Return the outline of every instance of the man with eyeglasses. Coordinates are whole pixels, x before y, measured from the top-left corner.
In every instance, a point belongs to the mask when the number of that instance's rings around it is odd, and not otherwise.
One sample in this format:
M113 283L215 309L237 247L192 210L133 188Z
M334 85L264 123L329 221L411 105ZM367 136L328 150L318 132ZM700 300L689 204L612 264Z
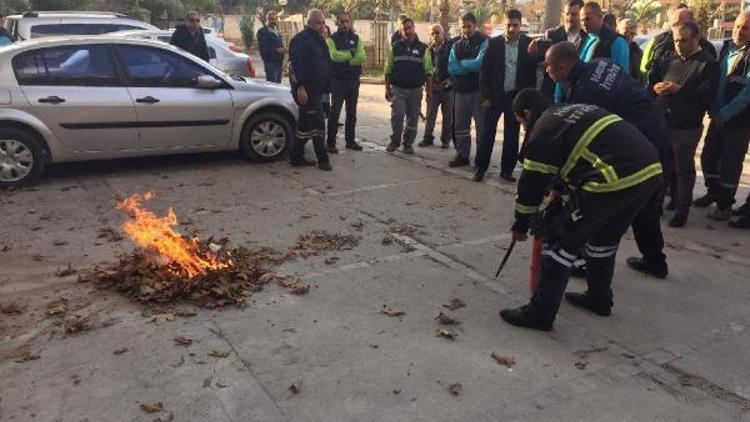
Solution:
M256 38L258 41L259 50L264 64L264 69L267 81L272 82L280 83L282 74L283 62L287 50L284 46L281 36L277 28L277 22L278 20L276 11L269 11L266 15L266 19L265 23L257 32Z
M169 43L184 50L198 57L207 62L210 60L209 52L203 32L200 23L200 15L195 11L189 11L186 15L185 24L177 25Z
M441 142L441 148L445 149L449 147L453 136L453 97L452 84L448 72L448 59L452 46L452 41L446 39L445 30L440 24L434 24L431 29L431 43L429 49L435 71L432 77L431 88L427 90L427 114L423 139L418 145L422 147L428 147L434 145L434 130L438 111L442 112L442 125L440 138Z

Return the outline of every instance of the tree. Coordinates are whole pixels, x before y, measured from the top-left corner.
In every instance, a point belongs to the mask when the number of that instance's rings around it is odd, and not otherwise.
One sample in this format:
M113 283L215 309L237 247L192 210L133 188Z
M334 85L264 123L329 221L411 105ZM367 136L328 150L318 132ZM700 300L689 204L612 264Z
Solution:
M657 19L660 15L663 9L662 4L657 0L637 0L630 6L630 16L644 28L649 28L655 26Z

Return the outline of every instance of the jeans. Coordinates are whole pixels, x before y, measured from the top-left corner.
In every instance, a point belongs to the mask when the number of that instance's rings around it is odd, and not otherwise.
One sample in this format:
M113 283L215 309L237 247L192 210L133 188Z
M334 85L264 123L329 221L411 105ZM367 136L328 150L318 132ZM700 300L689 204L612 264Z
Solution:
M332 100L331 109L328 121L327 136L327 143L330 147L335 145L338 128L338 123L342 107L345 103L346 120L345 121L345 140L346 144L351 144L355 142L356 114L360 83L359 79L354 80L332 79Z
M281 83L281 80L283 64L282 62L264 62L264 67L265 71L266 81L278 83Z
M501 115L504 115L504 126L503 141L501 161L501 173L511 175L515 167L518 155L520 126L515 117L512 111L512 101L514 97L514 93L509 93L498 100L493 100L492 106L486 109L482 135L477 150L475 161L476 171L482 173L486 172L489 166L494 145L498 122Z
M422 97L422 87L414 88L401 88L393 85L391 89L392 94L391 109L391 122L392 134L390 140L391 144L398 146L402 143L406 146L411 146L416 138L417 132L418 117L421 105ZM407 122L404 128L404 118Z

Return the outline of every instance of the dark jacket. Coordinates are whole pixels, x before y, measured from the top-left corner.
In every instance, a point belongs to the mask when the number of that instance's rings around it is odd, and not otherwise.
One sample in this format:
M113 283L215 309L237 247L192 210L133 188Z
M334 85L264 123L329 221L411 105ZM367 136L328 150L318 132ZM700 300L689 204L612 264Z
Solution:
M294 94L299 86L303 86L310 96L322 95L328 88L329 84L329 52L324 40L316 31L306 27L305 29L294 36L290 42L289 50L290 64L290 72L289 76L292 90Z
M674 54L675 50L672 30L669 30L657 35L648 42L645 48L640 65L640 71L644 76L646 85L653 85L652 79L656 76L651 74L657 71L663 65L665 61L670 60ZM716 59L718 56L715 48L711 42L702 37L700 38L700 47Z
M685 59L675 56L670 60L666 61L653 73L655 77L648 89L653 93L653 87L655 83L665 81L673 82L682 85L681 89L673 95L655 97L657 102L665 111L665 118L670 127L681 128L697 128L702 126L703 118L709 107L718 85L719 75L719 64L708 52L702 49Z
M546 72L543 65L544 57L546 51L539 49L536 56L536 61L542 63L541 74L543 74L543 80L541 84L540 92L553 99L555 83ZM560 25L560 26L548 29L545 34L545 38L551 41L551 45L568 41L567 35L567 31L564 25ZM576 48L580 48L581 42L585 37L585 33L581 30L579 33L579 38L574 44Z
M397 41L393 44L389 54L390 58L386 60L386 69L385 73L393 86L406 89L417 88L425 84L428 76L425 71L425 57L428 53L428 47L416 38L412 41L402 39Z
M645 89L617 64L609 60L599 59L588 63L578 62L572 70L564 93L563 102L573 104L591 104L603 107L618 115L638 128L657 147L664 162L669 162L671 155L671 148L664 136L664 113L662 108L658 106L652 96Z
M350 31L346 32L338 30L332 34L331 39L335 48L339 52L348 52L353 59L362 41L358 35ZM338 62L332 60L331 65L331 77L336 79L351 80L359 80L362 70L362 65L352 65L350 61ZM330 56L333 60L333 55Z
M480 87L482 99L488 99L496 101L505 95L504 85L505 75L505 40L504 36L498 36L489 40L487 49L481 69L480 76ZM528 54L528 46L532 39L522 33L520 36L518 50L518 67L516 73L516 90L519 90L530 87L534 87L536 83L536 60Z
M479 75L481 67L481 56L486 48L487 36L478 31L469 38L462 37L453 43L449 59L449 72L451 75L454 88L456 92L476 92L479 88ZM466 65L468 65L468 61L474 61L473 67L467 68L461 65L462 60L467 60Z
M557 178L580 191L593 193L606 197L607 193L622 191L650 180L663 172L657 151L637 128L602 108L588 104L573 104L554 107L542 113L526 136L521 152L523 159L523 170L518 184L515 216L514 231L526 232L530 216L537 210L548 190L550 183Z
M276 50L283 47L283 41L280 34L273 32L265 25L257 31L256 37L261 57L264 63L282 63L284 58L284 54L277 51Z
M451 39L449 40L445 40L442 47L439 51L435 51L432 45L429 49L435 71L432 78L434 89L451 89L450 76L448 72L448 62L451 49L455 39Z
M169 43L184 50L208 62L210 58L208 49L204 35L202 30L200 28L195 37L193 36L184 24L176 25L176 28Z
M643 52L640 48L637 43L631 41L629 45L630 57L630 75L638 82L643 85L645 84L645 80L644 76L640 73L640 63L642 59Z

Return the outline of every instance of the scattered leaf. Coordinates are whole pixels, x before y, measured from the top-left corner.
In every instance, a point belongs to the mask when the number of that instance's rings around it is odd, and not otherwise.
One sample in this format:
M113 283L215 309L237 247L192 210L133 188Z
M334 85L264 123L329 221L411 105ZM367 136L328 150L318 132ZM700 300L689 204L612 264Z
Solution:
M53 246L63 246L68 245L68 242L64 240L56 240L54 241L53 242Z
M90 329L91 327L90 322L88 317L75 315L64 320L64 326L66 334L76 334Z
M586 368L588 364L588 362L578 361L575 363L575 367L578 369L582 370Z
M129 348L125 347L124 347L114 350L113 353L115 355L121 355L129 351Z
M170 366L174 368L182 367L181 366L185 364L185 360L184 356L181 356L179 361L174 363L170 363Z
M397 395L401 393L402 390L400 389L393 389L392 392Z
M49 303L47 306L46 314L50 316L61 315L66 313L68 309L68 303L66 299L62 298L60 299Z
M63 269L59 270L55 272L55 275L59 277L65 277L76 274L77 270L73 268L71 264L69 263L67 267Z
M451 340L455 340L458 335L458 334L453 331L449 329L438 329L436 332L436 336L446 338Z
M7 315L21 315L26 308L14 302L9 303L5 304L0 303L0 313Z
M461 394L463 389L463 387L461 383L453 383L448 386L448 391L453 395L457 396Z
M290 387L289 385L289 390L296 394L300 392L303 384L303 380L301 378L297 378L291 382Z
M447 325L456 325L460 323L460 321L456 318L452 316L446 314L441 311L435 318L440 324Z
M181 317L189 317L196 316L197 312L196 308L192 307L180 307L175 310L175 315Z
M406 313L402 310L394 307L385 307L382 311L382 313L390 317L398 317L403 315Z
M575 356L580 358L581 359L587 359L590 354L602 352L607 350L610 348L607 346L603 346L599 347L597 346L593 346L592 348L584 350L580 350L573 353Z
M15 360L16 363L23 363L40 359L40 357L39 355L27 354L26 355L19 359Z
M228 351L222 351L213 350L207 354L212 357L223 358L227 358L230 354L230 352Z
M329 265L333 265L337 263L340 259L339 257L335 256L327 258L324 260L324 264Z
M192 339L184 336L178 336L173 339L176 345L183 346L188 346L192 345L193 341Z
M174 314L168 313L164 313L166 314L159 314L153 315L150 319L149 317L149 322L153 322L155 325L160 326L168 322L169 322L173 321L175 317Z
M151 403L144 403L140 405L141 409L147 413L157 413L162 411L163 410L163 406L162 402L155 402Z
M515 366L516 362L514 358L510 356L506 356L500 355L492 351L491 356L494 360L495 360L497 364L502 365L508 368L511 368Z
M452 311L456 311L455 310L466 306L466 303L460 299L456 298L453 298L449 303L441 305L444 307Z

